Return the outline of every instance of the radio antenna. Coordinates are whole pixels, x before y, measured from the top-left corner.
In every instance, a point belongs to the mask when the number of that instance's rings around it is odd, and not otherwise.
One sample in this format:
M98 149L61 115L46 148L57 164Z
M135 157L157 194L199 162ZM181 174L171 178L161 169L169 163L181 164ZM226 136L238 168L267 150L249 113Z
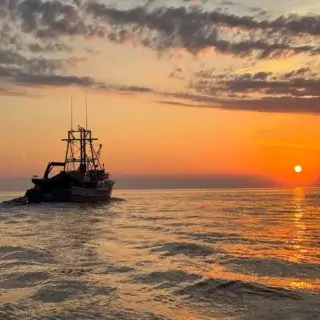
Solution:
M86 112L86 131L88 127L88 121L87 106L87 95L86 98L85 102Z
M71 111L70 109L71 113L71 130L73 130L73 100L71 95Z

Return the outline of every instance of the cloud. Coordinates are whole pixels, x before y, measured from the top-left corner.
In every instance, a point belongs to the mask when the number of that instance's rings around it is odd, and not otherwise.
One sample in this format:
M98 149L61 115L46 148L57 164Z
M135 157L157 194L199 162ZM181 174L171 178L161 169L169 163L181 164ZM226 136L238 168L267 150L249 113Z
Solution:
M215 97L186 94L172 94L174 98L179 98L185 101L190 101L185 105L203 108L213 108L234 111L249 111L271 113L298 113L302 114L305 113L320 114L320 97L309 98L295 97L267 97L252 99L246 97L226 98ZM175 105L174 101L170 102L166 101L165 103ZM190 103L198 103L195 105ZM181 103L176 104L181 106Z
M0 4L0 95L28 95L28 88L35 88L47 86L76 86L107 91L118 91L124 93L149 93L151 89L138 86L115 85L99 82L92 78L74 75L70 74L70 70L79 64L88 61L86 56L80 57L73 54L72 42L66 43L65 36L83 36L87 37L96 36L103 37L105 27L98 26L93 22L88 21L81 9L82 1L63 1L55 0L51 1L33 0L4 0ZM99 55L102 51L89 49L87 55Z
M149 1L147 5L131 7L115 6L92 0L54 0L50 1L38 0L2 0L0 4L0 95L20 95L27 94L27 89L48 86L76 86L124 94L131 93L150 93L159 94L161 103L189 106L220 108L231 110L246 110L266 112L306 112L319 113L320 87L320 78L316 75L319 67L316 62L320 53L320 15L306 16L291 15L270 18L262 9L247 7L248 15L240 15L227 10L212 9L208 10L205 1L198 1L196 6L190 6L191 1L182 1L180 6L164 6L161 1ZM153 87L117 85L97 81L95 78L72 73L78 65L87 61L89 56L101 55L101 51L91 47L85 42L84 55L74 52L73 40L81 38L85 40L95 37L101 40L121 44L129 42L163 53L175 49L182 49L200 59L201 53L209 48L223 56L234 57L252 66L259 61L281 61L297 55L301 61L308 59L311 64L280 72L270 72L268 68L254 72L249 67L236 70L230 68L222 72L214 68L202 68L194 73L184 92L159 92ZM175 66L168 77L186 82L189 77L181 66ZM235 8L241 5L231 1L222 1L219 6Z
M33 86L41 83L41 81L46 81L46 79L53 78L58 76L56 73L64 70L66 66L66 61L59 59L48 59L40 57L27 57L21 53L12 49L5 48L0 45L0 73L1 95L28 95L28 93L24 87L29 86Z
M53 42L49 43L42 44L38 43L31 43L27 45L28 50L33 53L53 52L61 52L65 51L68 52L72 52L72 47L60 42Z
M246 73L239 76L234 76L230 79L218 80L217 86L221 85L221 90L228 91L234 93L238 93L240 92L245 94L253 92L256 93L266 93L269 95L289 95L293 97L299 97L316 96L320 95L320 78L307 78L311 73L310 68L300 68L300 69L289 72L282 75L265 72L251 73ZM201 88L201 86L197 86L199 91L208 90L208 87Z
M36 37L42 38L50 38L57 37L62 34L76 35L84 33L85 27L84 23L79 14L79 12L75 6L55 0L53 1L29 0L22 1L11 1L13 4L8 13L12 19L19 22L20 27L24 33L34 33Z
M255 175L244 175L212 174L214 175L198 176L193 175L183 176L131 176L118 176L117 181L119 188L129 189L133 188L148 189L184 189L189 188L193 189L198 188L204 189L209 188L246 188L269 187L279 187L278 183L266 177Z
M26 1L12 0L5 0L0 2L0 73L1 95L22 95L35 96L26 90L28 86L34 87L40 84L40 80L44 81L44 86L48 80L58 76L62 77L70 62L63 54L58 59L56 53L72 53L72 47L62 41L58 38L50 39L44 42L37 38L35 34L25 32L28 28L26 22L27 16L31 19L32 11L25 10L25 3L28 3L30 8L36 12L39 5L39 1L30 0ZM33 21L29 20L29 30L37 21L34 16Z
M14 96L18 97L25 96L31 96L31 94L25 90L21 89L22 88L18 88L12 87L14 88L8 87L7 83L4 88L0 82L0 96ZM34 97L36 97L35 95Z
M63 69L64 65L64 61L57 59L47 59L39 57L37 58L28 58L20 53L13 51L9 49L4 49L0 48L0 66L2 67L2 71L10 69L12 72L22 70L32 73L37 73L52 72Z
M199 107L195 104L187 103L175 101L162 100L158 100L157 102L163 104L171 105L175 106L190 107Z
M79 0L71 1L51 0L53 1L35 0L5 0L0 6L1 17L6 18L14 25L18 27L24 34L30 35L38 39L44 40L57 39L62 36L104 36L104 27L100 27L92 21L89 21L82 10L83 2Z
M307 150L320 150L320 146L314 145L296 144L290 143L286 143L274 141L271 141L259 140L255 142L257 142L260 144L265 145L277 147L286 148L304 149Z
M222 53L242 56L251 55L255 58L277 58L293 54L299 54L303 53L313 55L319 54L319 43L301 42L301 33L315 37L320 35L320 17L282 16L273 20L259 20L252 16L238 16L234 14L217 10L209 12L205 11L200 8L172 7L162 7L151 10L146 7L137 7L126 10L109 7L102 3L91 2L87 5L86 12L96 20L109 26L108 38L114 41L124 41L124 38L138 38L141 44L156 50L164 50L170 48L184 48L193 53L197 53L207 47L212 47Z
M275 73L264 71L252 73L248 72L239 74L230 72L228 73L217 73L213 70L201 70L194 75L194 79L190 82L189 87L192 91L185 94L174 95L175 98L179 98L186 101L199 103L201 107L209 107L230 110L242 110L262 112L299 113L309 113L320 114L320 78L314 70L310 67L303 67L286 73Z
M320 26L319 17L282 16L273 20L259 20L253 16L239 16L235 14L217 10L209 12L197 7L192 8L180 7L156 7L151 10L148 6L134 7L126 10L113 7L94 1L84 1L64 2L57 0L50 1L34 0L7 0L7 5L2 6L4 12L24 33L33 35L37 38L43 40L56 39L63 36L78 36L107 38L111 41L120 43L130 40L138 41L142 45L160 51L170 48L182 47L195 54L207 47L213 47L220 53L244 56L248 54L261 58L279 57L289 54L297 54L302 53L319 54L318 44L300 43L297 38L303 33L313 36L320 36Z
M156 7L152 9L148 6L139 6L128 9L121 9L109 6L103 3L94 1L65 1L55 0L51 1L35 0L6 0L0 7L3 16L7 17L26 34L31 34L39 39L56 39L62 36L89 36L105 37L112 41L122 42L136 37L142 45L158 50L174 47L182 47L194 53L206 47L213 47L219 52L238 55L257 54L259 58L278 57L289 51L295 54L303 53L318 54L320 49L316 43L310 45L310 41L301 44L297 38L303 34L313 36L320 36L320 16L301 17L293 15L287 17L282 16L272 20L262 19L257 16L237 16L236 14L219 10L205 11L201 6L193 8L181 7Z
M26 88L52 86L76 86L85 88L111 92L136 93L150 93L154 91L151 88L135 86L115 85L95 81L92 77L84 77L50 74L37 74L5 68L0 68L0 78L6 78L5 86L1 87L1 81L0 84L0 95L28 95Z
M293 97L287 96L289 97L267 97L260 99L237 99L226 101L219 100L219 106L221 109L232 110L242 110L263 112L276 113L307 113L320 114L320 97L310 98L299 98Z

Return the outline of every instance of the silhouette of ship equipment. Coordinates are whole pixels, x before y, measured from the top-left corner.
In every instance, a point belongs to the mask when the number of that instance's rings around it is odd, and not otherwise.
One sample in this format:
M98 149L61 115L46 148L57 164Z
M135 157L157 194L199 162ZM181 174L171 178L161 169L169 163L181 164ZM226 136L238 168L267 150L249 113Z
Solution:
M105 201L110 199L115 182L110 178L110 174L105 170L104 165L101 165L100 156L102 148L101 144L96 148L93 143L98 138L92 138L92 131L79 126L77 130L72 129L68 131L68 138L61 140L67 142L67 146L64 162L49 162L42 178L35 176L31 179L35 187L27 190L25 196L27 199L28 203L53 202L96 202ZM56 167L63 167L59 174L49 177L50 172Z

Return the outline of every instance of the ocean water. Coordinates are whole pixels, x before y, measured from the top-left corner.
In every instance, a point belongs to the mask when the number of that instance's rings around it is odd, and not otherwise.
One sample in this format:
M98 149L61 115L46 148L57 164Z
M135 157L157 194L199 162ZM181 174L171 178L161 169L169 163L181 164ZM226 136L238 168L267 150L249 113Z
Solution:
M46 204L22 206L0 205L0 319L22 320L27 319L59 320L76 319L156 320L161 319L188 320L213 319L269 319L290 320L305 319L320 320L320 189L296 189L288 190L254 189L242 190L195 190L115 191L112 203L102 205ZM20 194L0 193L0 202Z

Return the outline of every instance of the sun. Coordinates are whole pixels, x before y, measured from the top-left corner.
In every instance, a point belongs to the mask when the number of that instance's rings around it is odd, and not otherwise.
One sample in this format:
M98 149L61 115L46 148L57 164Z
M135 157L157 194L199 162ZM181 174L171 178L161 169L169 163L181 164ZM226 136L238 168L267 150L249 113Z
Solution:
M302 166L300 165L295 165L294 167L294 171L297 173L301 173L302 171Z

